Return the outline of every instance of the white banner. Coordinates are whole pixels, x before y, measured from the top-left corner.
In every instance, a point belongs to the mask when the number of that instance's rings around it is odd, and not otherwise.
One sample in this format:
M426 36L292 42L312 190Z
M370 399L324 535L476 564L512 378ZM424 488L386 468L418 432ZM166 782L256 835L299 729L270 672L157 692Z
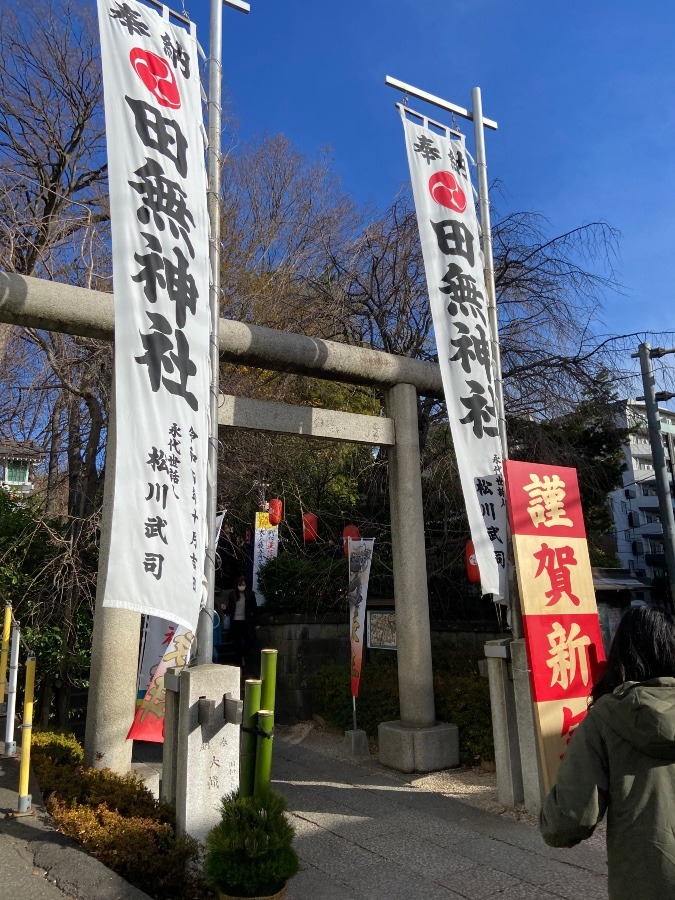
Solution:
M503 458L495 400L491 339L479 231L464 139L440 135L414 123L402 112L406 145L437 347L448 413L472 538L480 571L483 593L491 593L497 598L505 596L506 519L501 472ZM501 486L501 496L494 495Z
M165 618L193 630L196 625L202 593L206 530L206 474L208 435L209 357L209 270L203 128L196 37L134 0L98 0L104 83L113 248L113 280L115 296L115 374L117 422L116 477L110 554L104 604Z
M258 575L260 567L278 555L278 526L270 524L269 512L257 512L255 519L253 560L252 589L255 593L258 605L264 605L266 599L259 590L258 583Z

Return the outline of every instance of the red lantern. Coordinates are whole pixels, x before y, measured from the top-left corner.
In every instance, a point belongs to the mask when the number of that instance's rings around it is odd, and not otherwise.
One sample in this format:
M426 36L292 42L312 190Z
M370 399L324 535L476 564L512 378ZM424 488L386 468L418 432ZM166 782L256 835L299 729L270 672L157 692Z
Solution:
M316 541L318 534L318 520L316 515L310 512L302 514L303 532L303 540L307 543Z
M474 584L480 583L480 573L476 558L474 545L473 541L469 540L466 545L465 553L466 569L468 580Z
M344 555L348 557L348 539L357 540L361 540L361 535L357 526L352 524L346 526L343 530L343 547Z
M271 525L276 526L280 524L283 513L283 504L281 499L276 498L269 501L269 520Z

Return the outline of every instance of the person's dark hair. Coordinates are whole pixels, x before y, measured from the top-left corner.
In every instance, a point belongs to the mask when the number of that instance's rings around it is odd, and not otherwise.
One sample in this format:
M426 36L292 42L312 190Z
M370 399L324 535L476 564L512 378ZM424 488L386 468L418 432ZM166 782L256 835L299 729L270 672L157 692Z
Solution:
M605 671L592 688L592 703L627 681L643 681L659 677L675 677L675 618L668 610L656 606L633 606L626 611L620 621L609 651Z

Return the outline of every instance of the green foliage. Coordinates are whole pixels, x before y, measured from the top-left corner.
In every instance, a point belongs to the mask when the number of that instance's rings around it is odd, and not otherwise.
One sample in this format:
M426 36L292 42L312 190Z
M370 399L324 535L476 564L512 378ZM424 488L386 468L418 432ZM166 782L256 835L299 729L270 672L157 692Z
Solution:
M494 761L494 754L488 680L479 675L477 666L478 654L463 651L440 651L434 654L434 687L437 719L458 725L459 731L460 759L463 764L475 764L481 760ZM380 722L396 720L400 717L398 694L398 679L395 655L374 658L363 666L358 703L358 723L367 733L375 736ZM318 670L312 681L314 710L329 723L341 729L352 728L352 705L347 667L343 665L331 665Z
M257 797L243 797L236 791L222 799L222 819L207 837L206 875L208 882L223 892L242 897L251 897L271 895L279 891L287 881L297 873L299 865L298 858L292 846L294 831L285 814L286 806L284 798L274 792L269 791Z
M57 766L65 766L69 765L76 766L83 762L84 755L82 747L73 734L60 731L47 731L43 732L36 730L32 734L31 751L31 759L34 765L41 765L43 761L49 760ZM44 794L45 789L44 785L40 785Z
M320 546L303 551L299 549L282 552L277 558L269 561L260 569L258 577L261 591L266 599L265 612L274 615L303 613L312 615L341 612L347 615L346 591L348 583L348 567L346 558L332 559ZM393 585L391 573L381 559L375 556L372 564L369 587L369 596L393 596Z
M98 770L82 766L83 750L72 734L54 732L37 732L34 736L32 762L48 809L60 830L82 845L97 859L156 900L204 900L211 895L202 880L192 874L199 863L199 844L190 838L177 837L174 828L174 814L170 806L155 799L142 782L133 775L120 776L108 770Z

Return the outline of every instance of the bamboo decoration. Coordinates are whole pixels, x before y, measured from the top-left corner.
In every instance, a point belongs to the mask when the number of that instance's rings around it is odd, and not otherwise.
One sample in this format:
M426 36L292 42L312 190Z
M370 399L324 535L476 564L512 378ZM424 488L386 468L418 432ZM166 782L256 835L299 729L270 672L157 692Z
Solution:
M254 797L264 793L270 789L271 781L271 772L272 762L274 713L270 710L259 710L257 718L259 732L257 739L255 766Z
M33 716L35 676L36 662L35 656L29 656L26 662L26 671L24 701L24 709L22 729L22 738L19 783L18 813L28 813L32 806L32 796L28 793L29 783L29 772L31 748Z
M262 686L261 693L260 708L274 712L275 708L276 676L278 653L277 649L263 649L261 653L261 676Z
M256 749L257 739L255 734L261 702L261 693L262 681L257 679L250 679L245 682L244 704L242 719L242 726L240 746L240 778L239 783L241 796L253 796L254 786L256 763Z

